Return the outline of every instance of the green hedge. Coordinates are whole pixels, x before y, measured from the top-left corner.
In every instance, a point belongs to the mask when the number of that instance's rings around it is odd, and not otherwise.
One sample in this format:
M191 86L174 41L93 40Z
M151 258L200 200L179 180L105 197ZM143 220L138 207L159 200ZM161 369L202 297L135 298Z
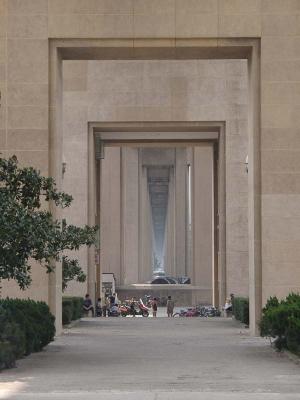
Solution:
M285 348L299 355L300 355L300 294L291 293L283 300L279 301L276 297L272 297L267 301L266 305L263 309L262 317L260 325L261 335L265 337L271 337L275 339L274 344L277 349L281 350Z
M76 320L82 317L83 305L83 298L79 297L63 297L62 304L62 317L63 325L69 325L72 320Z
M55 333L55 318L50 312L49 308L45 302L37 302L32 300L10 299L8 298L0 300L0 369L11 367L15 365L15 360L31 353L39 351L50 342L53 341Z
M238 320L247 325L249 325L249 300L248 298L238 297L234 297L233 302L233 314L237 320Z

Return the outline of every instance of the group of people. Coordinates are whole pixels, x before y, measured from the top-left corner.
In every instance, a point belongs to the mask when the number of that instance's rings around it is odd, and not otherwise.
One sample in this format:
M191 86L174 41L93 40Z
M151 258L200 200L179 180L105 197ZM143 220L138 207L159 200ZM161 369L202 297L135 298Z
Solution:
M157 317L158 305L158 298L154 297L153 299L149 300L149 306L151 307L152 311L152 315L155 319ZM168 296L167 305L167 315L168 317L172 317L173 316L174 308L175 304L171 297L172 296ZM134 311L135 307L136 299L133 297L130 302L130 307L132 311L132 315L134 315Z
M93 317L97 316L98 317L102 316L106 317L108 315L109 311L113 311L114 306L116 309L118 306L118 301L116 293L114 293L110 296L106 296L104 301L102 304L102 300L100 297L97 299L96 306L96 310L95 310L91 299L89 295L87 293L83 302L83 308L84 312L88 313L91 311Z
M96 306L96 310L95 310L91 299L89 295L90 294L86 294L83 304L83 308L84 312L88 313L91 311L93 317L95 316L99 317L101 316L105 317L112 313L117 312L119 307L119 301L115 292L110 296L106 296L104 301L100 298L97 299ZM168 296L167 303L167 317L173 317L174 307L175 304L170 295ZM155 319L157 317L158 305L158 300L155 296L150 302L151 307L152 311L152 315ZM130 307L132 310L132 315L135 315L135 305L136 301L134 297L130 300Z
M174 300L172 300L171 296L168 296L167 303L166 302L167 313L167 317L172 317L174 312L174 307L175 305ZM158 304L158 300L155 296L151 302L152 311L153 317L155 317L157 316Z

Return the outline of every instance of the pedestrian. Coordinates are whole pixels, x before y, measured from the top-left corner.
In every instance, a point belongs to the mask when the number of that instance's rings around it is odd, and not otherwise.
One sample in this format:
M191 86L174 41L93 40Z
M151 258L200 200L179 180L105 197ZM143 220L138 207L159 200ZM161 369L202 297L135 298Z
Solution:
M225 317L229 317L232 316L232 307L231 298L226 298L226 303L225 301L224 309Z
M167 305L167 315L168 317L172 317L173 316L174 308L174 302L171 297L172 296L168 296Z
M136 313L135 305L136 303L136 298L134 297L133 296L130 302L130 312L133 317L135 317Z
M115 303L115 293L113 293L110 297L110 307L112 307Z
M109 296L106 296L103 303L102 310L102 316L105 317L107 316L107 313L110 306L110 301L108 297Z
M110 297L108 296L107 295L106 302L107 316L108 316L109 311L111 307Z
M89 294L86 294L85 299L83 302L83 308L85 312L89 313L89 311L92 311L92 315L94 318L94 308L92 304L92 302L90 298Z
M101 298L99 298L97 299L96 308L96 315L97 317L101 317L102 315L102 311Z
M157 315L158 303L157 299L155 296L152 301L152 310L153 316L155 319Z

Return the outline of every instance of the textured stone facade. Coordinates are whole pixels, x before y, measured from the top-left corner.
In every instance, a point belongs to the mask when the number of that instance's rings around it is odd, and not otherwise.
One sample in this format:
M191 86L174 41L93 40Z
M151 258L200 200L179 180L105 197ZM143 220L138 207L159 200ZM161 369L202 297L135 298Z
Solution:
M299 155L300 119L299 105L300 87L300 47L299 0L117 0L0 0L0 83L1 91L0 128L0 151L5 156L15 153L22 163L35 165L46 175L49 171L57 178L61 169L59 122L62 108L58 101L49 102L60 90L59 62L49 65L49 56L55 46L53 39L64 39L62 46L73 48L64 53L64 57L71 57L71 53L86 59L95 53L87 51L74 52L74 39L82 39L106 48L106 57L115 58L123 53L113 48L126 47L126 58L131 48L135 58L151 57L151 47L155 48L155 58L174 58L176 50L182 59L212 57L249 56L251 90L248 109L251 120L249 127L249 235L250 296L252 315L259 311L261 295L263 302L271 295L285 296L291 290L298 291L300 284L299 254L300 234L299 225L300 175ZM42 273L35 271L37 278L33 287L34 296L47 300L48 292L47 280ZM58 273L50 282L51 308L59 316L59 268ZM122 118L140 119L131 108ZM152 120L161 120L160 109L152 109ZM11 287L5 284L4 293L12 294ZM239 133L241 126L235 121L231 123ZM197 115L197 120L208 117L205 112ZM85 83L78 79L77 84L79 88ZM232 46L227 52L222 49L227 46ZM249 47L256 50L250 56ZM81 42L81 46L85 47L87 42Z
M244 166L247 153L248 136L247 117L248 88L247 81L247 64L245 60L221 60L151 61L66 61L64 67L64 159L67 164L67 170L63 182L64 190L74 195L75 201L74 206L65 214L76 223L86 224L88 203L86 186L87 168L87 125L89 121L156 121L226 121L226 227L226 248L227 292L248 296L248 199L247 176ZM102 200L106 205L103 209L101 221L101 250L104 273L110 264L118 282L138 282L137 278L131 280L124 276L120 280L121 260L120 248L128 250L125 244L121 245L120 232L121 197L120 154L117 148L106 148L102 165L103 183L101 192ZM212 261L200 245L210 233L211 218L206 208L202 206L205 196L201 199L203 185L197 185L202 175L201 157L197 155L197 150L194 156L194 187L198 194L194 193L195 213L195 227L196 231L195 260L195 279L197 286L209 281L207 267L200 266L207 264L211 267ZM185 257L184 240L184 220L177 225L182 227L183 238L178 234L176 245L176 262L178 266L169 273L176 276ZM131 195L131 225L138 227L138 222L132 223L138 212L137 197L139 188L133 184ZM132 275L138 277L138 263L143 270L143 260L134 259L138 256L138 248L134 251L128 252L131 269L137 272ZM179 199L181 192L186 190L183 176L177 183ZM136 164L129 181L133 181L138 171ZM86 265L87 252L82 250L82 264ZM207 223L197 214L202 211L207 214ZM169 248L169 258L174 254L174 249ZM70 285L74 288L79 285L75 283ZM178 187L181 181L184 187ZM145 257L150 257L146 250ZM135 243L139 246L137 237ZM127 233L126 237L133 237Z

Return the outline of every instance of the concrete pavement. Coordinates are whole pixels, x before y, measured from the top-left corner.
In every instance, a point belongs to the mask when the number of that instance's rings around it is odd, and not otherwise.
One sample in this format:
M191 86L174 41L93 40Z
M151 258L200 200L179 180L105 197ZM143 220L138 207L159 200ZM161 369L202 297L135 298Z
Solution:
M134 399L153 400L219 400L223 399L256 400L282 399L291 400L300 400L300 366L288 359L286 355L275 353L264 339L250 337L242 325L228 319L179 318L175 319L159 318L97 318L82 320L79 325L69 330L43 351L18 362L18 368L3 372L0 376L0 399L23 400L80 400L120 400Z

